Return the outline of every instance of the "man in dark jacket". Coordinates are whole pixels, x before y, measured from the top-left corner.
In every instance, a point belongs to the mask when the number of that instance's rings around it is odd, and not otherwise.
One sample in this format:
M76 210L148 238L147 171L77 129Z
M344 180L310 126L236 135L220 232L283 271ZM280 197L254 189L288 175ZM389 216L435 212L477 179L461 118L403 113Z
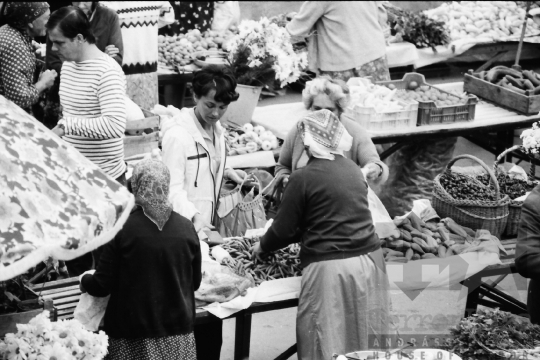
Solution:
M540 185L535 187L522 206L520 223L519 224L515 263L519 274L526 278L531 279L529 285L527 302L530 319L533 324L540 324L540 225Z

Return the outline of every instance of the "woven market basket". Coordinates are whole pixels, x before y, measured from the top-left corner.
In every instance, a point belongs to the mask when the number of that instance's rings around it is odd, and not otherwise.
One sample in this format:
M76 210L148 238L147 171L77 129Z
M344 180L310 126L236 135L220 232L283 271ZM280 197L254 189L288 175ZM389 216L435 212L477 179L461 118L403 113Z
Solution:
M523 201L510 200L509 207L509 214L506 228L504 234L507 236L513 236L517 235L518 231L518 227L521 215L521 210L523 203ZM507 154L516 150L522 149L522 145L516 145L506 150L498 156L494 164L494 173L497 178L498 166L500 162ZM529 174L529 181L535 181L535 165L531 162Z
M470 228L474 230L479 229L484 229L489 230L491 234L499 238L506 228L509 212L509 204L510 200L507 195L501 198L499 186L496 178L492 170L488 168L486 164L476 157L469 155L460 155L452 159L447 165L444 172L435 177L432 202L434 208L441 218L450 217L459 224ZM439 181L442 175L451 173L451 168L454 163L463 159L469 159L474 161L481 165L484 169L489 174L496 193L496 201L469 200L458 200L453 198L443 187ZM473 182L478 184L484 186L481 182L470 176L464 175Z

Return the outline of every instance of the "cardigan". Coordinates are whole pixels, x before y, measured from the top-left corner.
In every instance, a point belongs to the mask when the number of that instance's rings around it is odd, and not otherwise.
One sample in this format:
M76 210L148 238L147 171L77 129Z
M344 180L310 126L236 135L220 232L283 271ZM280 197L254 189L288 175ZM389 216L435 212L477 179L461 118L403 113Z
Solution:
M322 159L311 157L306 166L293 173L284 192L282 202L271 226L261 240L260 244L263 251L274 251L296 242L301 242L300 258L302 266L306 267L313 262L348 258L366 254L380 249L380 241L376 234L367 200L367 184L360 169L349 159L336 155L334 160Z
M358 166L363 167L370 163L375 163L381 166L383 171L380 177L373 182L378 183L383 183L387 180L389 172L387 165L382 162L368 132L360 125L342 115L340 120L348 132L353 138L353 143L350 151L344 152L345 157L354 161ZM297 165L304 151L304 145L300 134L296 125L289 132L282 146L278 162L275 169L275 176L284 175L288 175L297 169Z
M115 10L119 17L124 46L123 70L126 75L152 73L157 71L158 55L158 29L175 21L174 12L170 3L166 1L109 1L100 3L105 6Z
M119 49L119 53L112 58L121 66L122 65L123 51L123 41L120 26L119 18L115 11L103 6L98 3L90 19L90 26L93 33L96 38L96 45L98 49L104 52L107 46L112 45ZM55 69L59 75L61 69L63 60L61 60L58 52L52 51L52 43L47 36L46 45L46 63L47 69Z
M378 21L379 10L376 1L305 1L298 12L286 27L292 36L310 36L308 45L309 69L315 73L319 70L326 71L344 71L357 68L369 62L385 56L386 46L383 30Z
M31 108L39 99L39 93L33 82L34 74L36 67L36 57L31 44L31 40L28 35L23 33L8 25L5 25L0 28L0 95L2 95L26 111L31 113Z
M526 278L531 279L529 284L527 304L531 322L540 325L540 309L538 305L540 301L540 185L537 185L529 195L522 206L517 239L515 264L519 274Z
M90 295L98 297L110 296L104 319L104 331L113 338L141 338L171 336L191 333L195 319L195 304L194 293L199 287L201 280L201 253L199 240L192 223L174 211L161 232L138 205L131 214L123 228L112 241L104 245L96 271L93 275L87 274L82 279L82 286Z

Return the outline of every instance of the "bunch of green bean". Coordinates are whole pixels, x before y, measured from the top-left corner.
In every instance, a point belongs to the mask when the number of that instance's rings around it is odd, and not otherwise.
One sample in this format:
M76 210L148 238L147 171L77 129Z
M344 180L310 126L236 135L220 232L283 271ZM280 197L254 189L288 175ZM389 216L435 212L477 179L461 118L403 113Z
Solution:
M259 239L252 240L248 238L233 238L221 246L230 254L233 260L225 263L230 267L238 274L243 276L247 274L251 275L257 286L264 281L297 276L301 276L301 272L299 254L300 248L300 244L293 244L283 249L270 253L262 262L256 259L252 259L252 252L255 244Z

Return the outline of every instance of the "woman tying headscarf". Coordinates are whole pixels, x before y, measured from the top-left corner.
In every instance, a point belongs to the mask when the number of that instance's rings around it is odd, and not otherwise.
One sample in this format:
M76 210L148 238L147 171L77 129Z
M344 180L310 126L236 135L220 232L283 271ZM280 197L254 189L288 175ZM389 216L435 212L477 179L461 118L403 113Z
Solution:
M327 109L311 113L298 123L298 129L309 158L306 166L292 173L280 206L272 225L254 249L254 255L258 260L267 253L300 241L301 246L300 257L303 268L296 327L299 359L324 360L331 359L333 353L344 353L372 348L375 337L383 347L383 337L388 335L390 321L389 314L389 283L380 243L373 224L367 201L367 184L360 168L352 161L344 157L344 152L350 149L353 140L337 117Z
M195 319L195 308L194 293L201 283L201 253L198 237L191 222L174 211L168 199L170 179L170 174L166 166L160 161L148 159L137 164L130 180L131 188L136 200L136 206L123 228L112 241L105 245L95 273L83 275L80 290L96 297L110 296L104 319L104 329L109 337L108 359L196 359L195 341L193 333L193 326Z
M7 24L0 28L0 93L32 115L32 106L38 102L41 93L52 86L57 75L56 71L46 71L41 74L38 80L34 85L34 74L36 70L36 58L32 44L32 38L39 36L44 36L46 32L45 26L50 16L49 6L47 2L7 2L1 15Z

